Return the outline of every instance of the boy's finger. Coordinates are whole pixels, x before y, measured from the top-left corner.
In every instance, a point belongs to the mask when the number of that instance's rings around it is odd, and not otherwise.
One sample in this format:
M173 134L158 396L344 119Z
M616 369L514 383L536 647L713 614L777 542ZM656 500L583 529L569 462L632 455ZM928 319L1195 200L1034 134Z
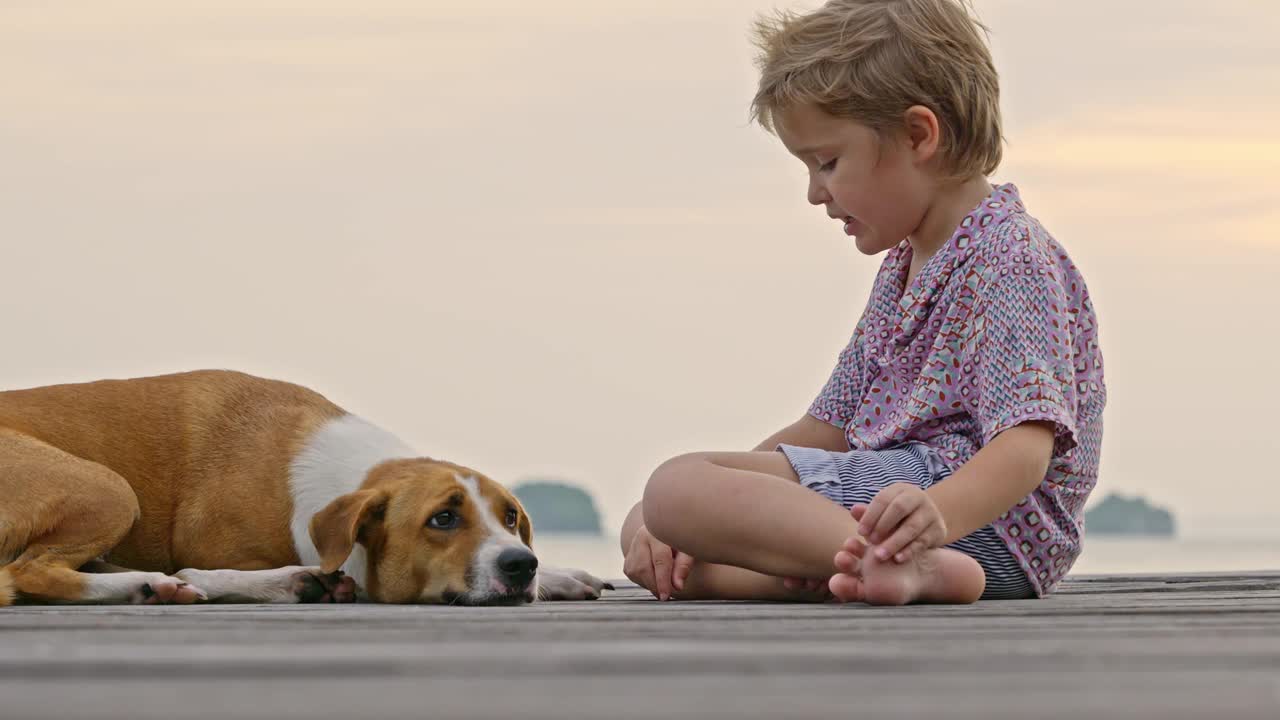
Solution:
M850 511L852 516L856 521L860 521L866 514L868 507L866 504L859 503L851 506Z
M922 540L918 539L909 545L903 550L899 552L895 558L898 562L903 563L910 561L914 557L918 556L925 552L927 548L926 543Z
M658 596L653 571L651 566L648 570L643 570L637 573L636 580L637 584L649 591L656 597Z
M923 543L918 539L909 544L894 555L894 562L901 564L909 562L916 553L922 547Z
M931 524L926 530L922 538L927 544L926 548L939 547L944 543L947 535L947 529L944 521L938 520Z
M888 539L877 545L875 552L877 558L883 561L888 560L921 536L922 524L917 516L912 516L902 523L895 532L890 535Z
M647 551L647 545L640 545L634 540L624 559L623 573L630 579L646 589L651 589L644 581L647 577L646 570L652 568L648 557L643 557Z
M652 564L649 557L645 556L645 551L636 552L635 556L629 556L628 560L631 571L625 574L637 584L657 596L655 585Z
M867 506L863 516L860 521L858 530L859 534L868 539L877 525L882 514L887 507L902 490L898 485L894 484L883 489L873 498L871 503Z
M920 501L920 496L907 493L900 493L892 500L879 518L868 540L874 544L882 544L884 540L888 536L914 512Z
M664 601L669 599L672 591L672 570L673 560L669 552L660 549L653 553L653 569L658 599Z
M680 552L675 556L672 578L672 583L675 589L683 591L685 582L690 572L695 559L687 554Z
M783 579L783 585L786 589L794 591L804 591L809 592L814 590L824 582L819 580L804 578L788 577Z

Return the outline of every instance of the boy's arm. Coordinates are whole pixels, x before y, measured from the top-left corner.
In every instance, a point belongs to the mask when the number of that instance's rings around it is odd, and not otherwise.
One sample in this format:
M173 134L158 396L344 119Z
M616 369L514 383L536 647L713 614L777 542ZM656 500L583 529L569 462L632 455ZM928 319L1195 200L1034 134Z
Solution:
M943 545L953 542L991 523L1032 492L1044 479L1052 456L1054 441L1053 423L1028 421L1002 432L944 481L934 485L926 491L942 516L947 532Z
M849 446L844 431L840 428L806 413L802 418L773 434L753 449L757 451L773 451L780 444L817 448L839 452L849 451Z

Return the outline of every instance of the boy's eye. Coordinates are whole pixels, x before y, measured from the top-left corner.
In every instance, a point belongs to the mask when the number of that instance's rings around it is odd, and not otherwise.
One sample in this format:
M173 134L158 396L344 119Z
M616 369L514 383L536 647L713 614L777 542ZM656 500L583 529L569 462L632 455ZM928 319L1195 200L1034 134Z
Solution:
M829 172L835 168L838 158L834 158L822 164L818 167L820 172Z

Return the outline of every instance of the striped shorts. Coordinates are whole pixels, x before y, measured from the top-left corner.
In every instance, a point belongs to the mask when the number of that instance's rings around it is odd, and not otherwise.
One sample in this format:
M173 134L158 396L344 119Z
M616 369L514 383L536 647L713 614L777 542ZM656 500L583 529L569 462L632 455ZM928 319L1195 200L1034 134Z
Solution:
M921 443L912 442L884 450L857 450L838 452L787 445L778 446L799 476L801 484L847 509L855 504L868 504L887 485L898 482L908 482L925 489L949 476L951 471L932 449ZM946 546L974 558L987 575L983 599L1019 599L1036 597L1035 591L1019 564L993 527L988 525Z

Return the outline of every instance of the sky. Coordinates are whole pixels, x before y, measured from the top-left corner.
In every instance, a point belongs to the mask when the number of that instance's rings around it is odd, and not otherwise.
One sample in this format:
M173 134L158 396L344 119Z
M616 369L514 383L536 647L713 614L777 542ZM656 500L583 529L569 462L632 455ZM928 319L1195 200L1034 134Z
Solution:
M92 2L0 0L0 301L6 323L0 350L0 388L223 367L299 382L400 435L425 454L469 465L511 485L532 478L563 478L593 492L609 526L617 528L653 468L671 455L696 450L746 450L804 413L856 324L880 259L861 256L835 224L805 202L805 168L747 117L755 82L748 26L762 10L815 6L755 0L488 0L275 0ZM996 181L1017 183L1028 209L1065 245L1087 278L1098 312L1109 390L1099 498L1107 492L1141 493L1187 517L1275 528L1280 489L1270 446L1276 413L1280 263L1280 5L1249 0L1081 0L1071 3L977 0L1000 72L1007 147Z

